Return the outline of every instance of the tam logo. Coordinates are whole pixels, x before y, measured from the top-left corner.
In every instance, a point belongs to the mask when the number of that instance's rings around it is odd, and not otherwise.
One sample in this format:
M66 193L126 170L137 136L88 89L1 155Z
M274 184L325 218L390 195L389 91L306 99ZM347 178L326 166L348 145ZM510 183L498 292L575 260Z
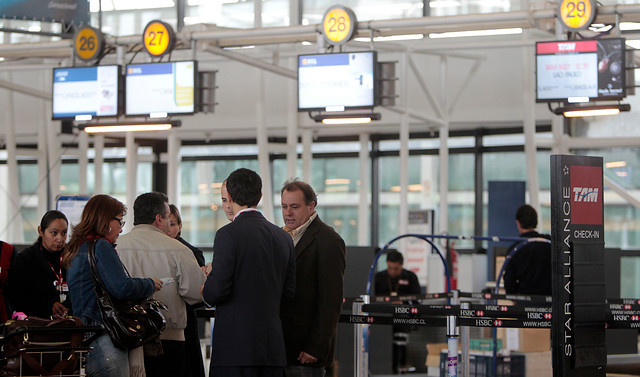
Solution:
M550 313L545 313L544 316L545 319L550 319L552 318L552 314Z
M574 165L570 167L570 191L565 194L571 197L571 223L577 225L577 224L588 225L602 225L603 221L603 201L601 195L603 184L603 174L601 166L586 166Z
M577 187L573 187L574 197L574 202L598 202L598 193L599 189L597 188Z

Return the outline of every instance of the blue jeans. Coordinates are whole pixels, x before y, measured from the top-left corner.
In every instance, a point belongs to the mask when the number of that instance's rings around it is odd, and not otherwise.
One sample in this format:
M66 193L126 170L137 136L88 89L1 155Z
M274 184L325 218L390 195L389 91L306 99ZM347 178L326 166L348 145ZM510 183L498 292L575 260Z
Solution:
M117 348L113 344L108 334L103 334L91 343L92 350L87 354L86 372L89 377L130 377L129 366L128 352Z
M324 367L316 367L294 366L286 366L285 369L285 377L325 377L325 371Z

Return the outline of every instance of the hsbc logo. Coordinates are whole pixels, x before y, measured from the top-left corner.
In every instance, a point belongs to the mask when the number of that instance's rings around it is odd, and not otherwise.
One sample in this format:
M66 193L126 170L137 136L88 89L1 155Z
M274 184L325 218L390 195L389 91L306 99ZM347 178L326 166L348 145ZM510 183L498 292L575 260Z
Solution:
M632 321L636 321L640 320L640 317L637 315L633 315L632 317L631 315L631 319Z
M504 312L508 311L508 307L506 306L502 306L501 305L500 310Z
M624 304L624 309L630 310L632 307L631 305L627 304L625 306Z
M550 319L552 318L552 314L550 313L545 313L544 316L545 319Z
M574 202L598 202L598 194L599 190L598 188L578 187L573 187L574 198Z
M501 327L503 324L504 323L500 320L496 320L495 319L494 324L497 327Z
M530 319L543 319L546 315L547 314L543 315L542 313L530 312L531 313L527 313L527 318Z
M412 314L416 314L418 313L418 309L416 308L411 308L411 312Z
M366 320L367 323L372 323L376 320L372 317L367 317Z

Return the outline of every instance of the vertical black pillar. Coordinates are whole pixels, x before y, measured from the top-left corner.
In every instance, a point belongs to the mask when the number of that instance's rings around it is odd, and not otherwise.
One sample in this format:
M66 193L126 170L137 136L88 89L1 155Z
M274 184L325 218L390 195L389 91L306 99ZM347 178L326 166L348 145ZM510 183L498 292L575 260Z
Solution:
M380 210L380 188L379 165L379 140L375 138L371 138L371 221L370 225L371 233L371 246L377 247L379 243L379 232Z
M603 213L603 179L602 158L564 155L551 155L551 164L552 274L553 285L552 324L552 359L554 376L589 377L606 375L605 298L604 238Z

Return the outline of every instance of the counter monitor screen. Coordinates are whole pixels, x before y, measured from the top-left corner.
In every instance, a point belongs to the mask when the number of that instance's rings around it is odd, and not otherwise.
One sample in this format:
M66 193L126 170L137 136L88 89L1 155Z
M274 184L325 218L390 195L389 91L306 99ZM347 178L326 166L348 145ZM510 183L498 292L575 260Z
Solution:
M537 102L584 102L600 100L618 100L626 97L625 82L625 46L624 39L610 39L542 42L536 43L536 62Z
M375 106L375 78L376 52L372 51L310 55L302 55L298 57L298 111L336 111L371 108Z
M195 112L195 78L197 71L195 61L174 62L127 65L126 70L125 111L126 115L147 115L156 113L177 114L190 114Z
M53 71L52 119L72 119L83 116L99 117L104 116L118 116L118 86L120 74L120 67L116 65L108 66L79 67L67 68L56 68Z

